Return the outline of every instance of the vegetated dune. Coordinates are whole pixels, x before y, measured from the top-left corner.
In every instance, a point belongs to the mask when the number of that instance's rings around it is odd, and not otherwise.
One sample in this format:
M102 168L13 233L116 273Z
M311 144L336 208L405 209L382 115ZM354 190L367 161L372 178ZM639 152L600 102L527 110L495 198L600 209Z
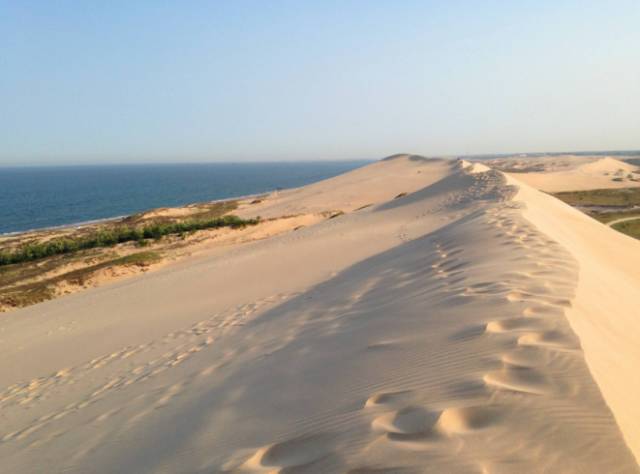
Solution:
M548 192L575 191L582 190L631 187L640 186L640 176L638 167L629 163L610 157L590 157L567 155L533 158L509 158L493 160L486 163L493 168L512 173L515 178L536 188Z
M639 243L496 170L459 161L429 160L407 155L374 164L333 179L266 198L249 211L263 215L342 210L344 214L287 234L231 248L224 253L197 258L139 277L11 313L0 319L3 356L0 366L0 454L5 472L178 472L385 473L638 472L640 448L638 400L640 389L632 370L640 366L635 302L640 296Z

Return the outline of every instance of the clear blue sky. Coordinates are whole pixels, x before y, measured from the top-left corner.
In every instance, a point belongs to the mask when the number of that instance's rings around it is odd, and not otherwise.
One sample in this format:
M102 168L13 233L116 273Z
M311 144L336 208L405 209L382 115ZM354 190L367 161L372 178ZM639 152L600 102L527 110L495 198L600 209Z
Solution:
M640 148L640 0L436 1L302 1L157 1L58 1L0 0L0 164L96 162L220 161L376 158L402 150L429 155L525 151L616 149Z

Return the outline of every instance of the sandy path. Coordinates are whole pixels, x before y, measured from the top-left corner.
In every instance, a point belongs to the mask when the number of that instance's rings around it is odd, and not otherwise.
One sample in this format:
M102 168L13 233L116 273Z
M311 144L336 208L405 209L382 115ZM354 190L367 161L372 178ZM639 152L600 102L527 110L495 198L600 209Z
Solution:
M378 183L388 167L396 174L396 182L377 194L367 187L366 202L378 198L376 205L285 235L179 265L141 278L65 298L17 312L0 321L0 334L5 354L0 364L1 456L8 472L100 472L318 472L445 472L449 473L564 472L638 472L637 465L614 418L591 374L593 352L584 353L581 332L567 316L580 292L585 255L573 253L541 230L536 213L545 211L537 191L510 186L500 172L469 172L457 164L399 159L369 168L371 181ZM367 183L367 171L298 192L266 208L313 208L324 198L333 205ZM408 175L427 174L423 188L399 199L388 198L403 192L402 169ZM347 207L358 208L366 198L350 199Z
M606 223L608 227L609 226L610 227L618 223L629 221L636 220L640 219L640 216L632 216L634 217L629 217L617 219Z

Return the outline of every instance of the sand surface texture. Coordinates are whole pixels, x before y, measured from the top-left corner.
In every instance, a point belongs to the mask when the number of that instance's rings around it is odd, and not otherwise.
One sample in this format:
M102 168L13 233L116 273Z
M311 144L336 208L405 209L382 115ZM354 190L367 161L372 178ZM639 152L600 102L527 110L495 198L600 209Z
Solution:
M0 320L0 415L0 471L11 473L222 473L637 473L640 453L640 411L639 352L640 244L499 171L462 162L399 156L314 185L269 196L249 212L264 216L331 211L345 212L331 219L267 239L231 247L218 254L190 258L156 272L6 314Z

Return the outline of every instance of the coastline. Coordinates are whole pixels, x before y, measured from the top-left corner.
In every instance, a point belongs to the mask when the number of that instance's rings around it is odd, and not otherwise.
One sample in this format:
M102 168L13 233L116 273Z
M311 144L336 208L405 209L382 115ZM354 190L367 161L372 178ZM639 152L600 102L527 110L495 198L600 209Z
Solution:
M179 209L192 207L202 205L212 204L251 199L255 198L265 193L257 193L242 196L217 199L209 201L193 202L180 206L151 208L138 212L111 217L66 224L55 226L3 233L0 233L0 240L4 237L13 237L25 234L33 234L41 232L46 232L62 230L80 229L96 225L112 223L121 220L126 219L139 214L146 214L162 210L171 209Z
M2 236L85 225L120 218L158 208L171 207L183 207L200 203L234 199L243 199L247 196L271 192L276 189L301 186L345 172L367 164L367 159L329 162L257 163L219 163L144 165L105 165L77 167L29 167L16 172L0 172L0 186L3 190L4 207L0 214ZM285 173L287 167L291 167L291 173Z

